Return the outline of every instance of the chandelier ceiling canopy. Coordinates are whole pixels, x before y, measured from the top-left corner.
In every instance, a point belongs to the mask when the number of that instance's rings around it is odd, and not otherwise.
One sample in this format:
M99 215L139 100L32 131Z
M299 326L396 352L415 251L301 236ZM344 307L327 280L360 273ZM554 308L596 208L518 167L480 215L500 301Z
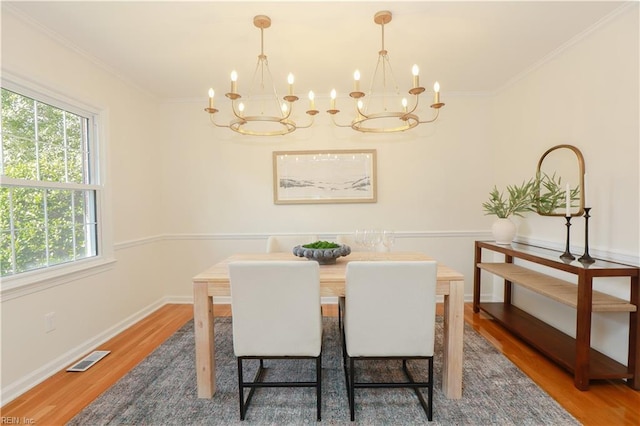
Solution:
M354 100L355 116L349 124L339 124L334 117L341 111L336 108L336 92L334 88L331 93L331 105L328 111L334 124L340 127L350 127L355 130L368 133L390 133L408 130L415 127L419 124L431 123L438 118L440 108L446 105L440 101L440 88L437 81L434 85L434 97L431 106L435 111L432 117L427 120L421 120L416 112L419 102L419 97L426 89L419 85L419 69L417 65L413 65L413 86L407 91L411 98L411 103L400 94L389 59L388 52L385 48L384 28L392 19L392 13L388 11L380 11L374 15L374 22L381 26L382 43L377 62L368 92L362 92L360 88L360 73L358 69L354 73L354 90L348 94Z
M225 127L243 135L267 136L284 135L292 132L299 128L307 128L313 124L313 118L319 111L315 109L314 93L309 91L310 109L305 112L311 117L310 122L303 126L295 122L291 116L293 105L299 98L294 94L293 86L294 80L293 74L289 73L287 80L288 84L288 94L282 97L283 103L278 96L269 67L267 57L264 53L264 29L271 27L271 19L264 15L256 15L253 20L254 26L260 29L261 47L253 77L252 83L245 100L238 90L238 73L234 70L231 74L231 89L225 96L232 101L230 105L232 118L228 124L220 124L216 122L214 116L219 110L214 107L214 99L215 93L213 89L209 89L209 103L205 111L209 113L212 123L218 127Z

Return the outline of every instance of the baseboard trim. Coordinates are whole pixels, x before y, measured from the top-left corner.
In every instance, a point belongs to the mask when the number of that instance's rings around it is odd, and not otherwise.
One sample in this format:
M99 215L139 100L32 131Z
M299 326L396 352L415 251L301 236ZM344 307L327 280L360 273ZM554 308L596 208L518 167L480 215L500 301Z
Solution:
M193 304L193 297L189 296L169 296L164 299L164 304ZM213 304L230 304L231 300L230 296L217 296L213 298ZM338 304L338 297L334 296L321 296L321 304ZM489 302L494 301L492 298L492 294L483 294L480 299L484 302ZM473 301L473 294L465 294L464 299L465 303L469 303ZM441 295L436 298L436 303L444 303L444 296Z
M105 342L114 337L168 303L163 298L154 302L133 314L103 332L79 345L27 375L6 386L0 390L0 400L3 406L55 374L64 369Z
M168 296L163 299L165 304L193 304L193 296ZM213 299L213 304L230 304L231 300L230 296L214 296ZM325 296L321 297L321 304L338 304L338 298L334 296Z

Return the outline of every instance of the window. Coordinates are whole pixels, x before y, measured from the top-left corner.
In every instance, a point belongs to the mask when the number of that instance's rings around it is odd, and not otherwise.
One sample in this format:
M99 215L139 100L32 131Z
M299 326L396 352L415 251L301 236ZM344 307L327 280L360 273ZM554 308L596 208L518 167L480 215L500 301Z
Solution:
M0 196L0 273L3 278L26 272L90 258L98 255L98 231L97 204L100 189L97 171L94 115L60 102L36 95L29 97L3 87L1 92L2 114L0 126L0 173L1 177Z

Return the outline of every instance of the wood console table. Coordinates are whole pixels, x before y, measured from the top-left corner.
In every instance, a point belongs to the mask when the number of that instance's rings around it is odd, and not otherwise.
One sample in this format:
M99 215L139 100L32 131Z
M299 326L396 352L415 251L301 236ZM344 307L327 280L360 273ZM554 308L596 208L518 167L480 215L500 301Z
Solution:
M492 242L475 241L474 295L473 308L474 312L484 311L507 329L573 374L575 386L581 390L588 390L590 379L626 379L628 386L640 391L640 314L637 309L640 304L640 290L639 286L640 268L617 263L598 260L594 263L584 265L577 260L566 262L559 258L560 252L514 242L510 246L498 245ZM591 324L592 312L629 312L629 324L628 367L591 348ZM512 287L513 283L562 303L576 308L576 339L572 338L512 304ZM628 301L593 290L593 279L600 277L630 277L630 296ZM480 303L482 270L504 278L504 302L494 303ZM523 260L552 269L564 271L577 276L577 285L522 266ZM504 254L504 263L483 263L482 258L483 250ZM519 264L514 264L514 259L520 259Z

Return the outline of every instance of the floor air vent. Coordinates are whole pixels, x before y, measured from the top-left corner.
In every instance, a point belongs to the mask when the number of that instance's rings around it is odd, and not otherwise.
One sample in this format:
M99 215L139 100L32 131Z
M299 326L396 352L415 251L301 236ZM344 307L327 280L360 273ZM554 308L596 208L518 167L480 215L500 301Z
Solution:
M78 362L67 369L66 371L75 372L80 372L85 371L96 363L110 353L110 351L95 351L90 354Z

